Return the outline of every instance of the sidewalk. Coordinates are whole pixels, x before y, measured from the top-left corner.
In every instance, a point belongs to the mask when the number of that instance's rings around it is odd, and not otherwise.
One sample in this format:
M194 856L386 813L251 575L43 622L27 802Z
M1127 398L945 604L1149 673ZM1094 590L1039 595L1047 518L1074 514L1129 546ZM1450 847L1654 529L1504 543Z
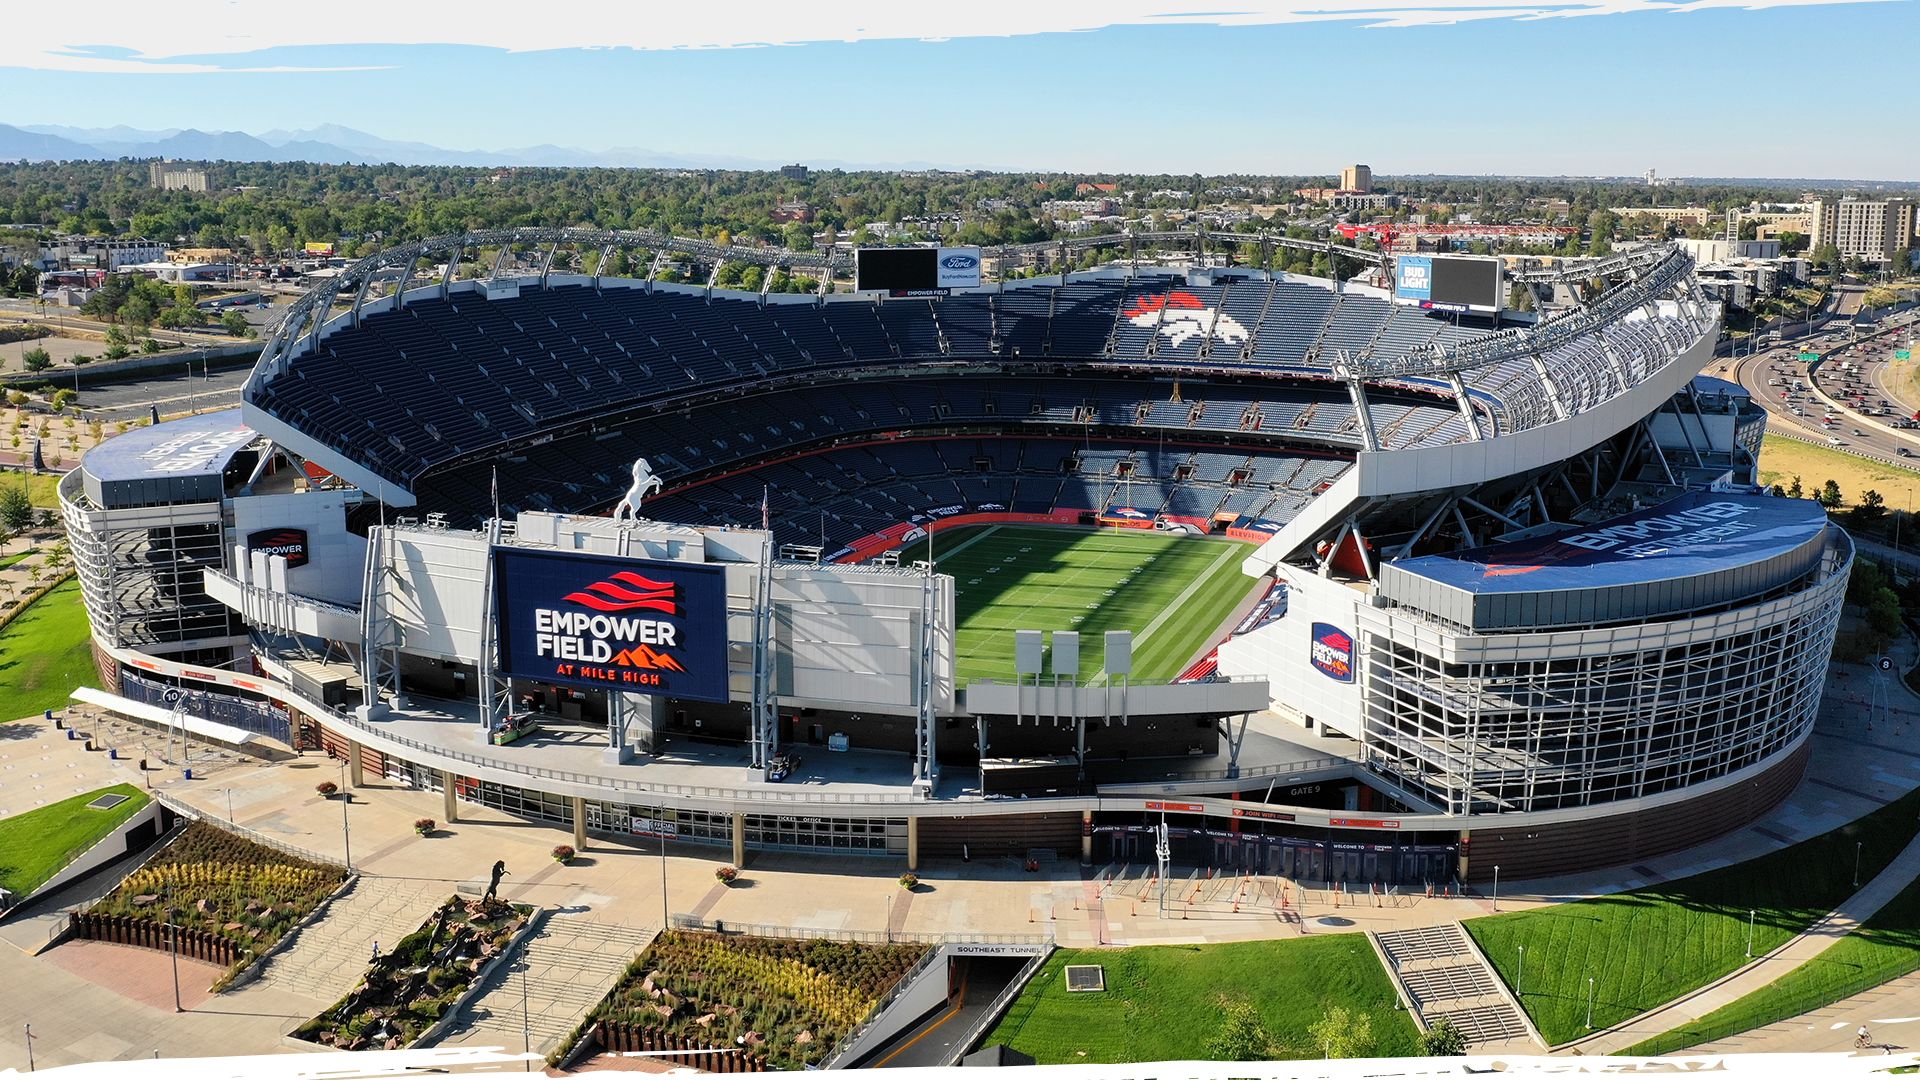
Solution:
M1920 875L1920 838L1916 838L1878 875L1826 917L1771 954L1758 959L1716 983L1577 1044L1582 1055L1618 1054L1644 1041L1698 1019L1753 992L1763 989L1790 971L1813 960L1872 916Z
M1904 1053L1920 1047L1920 972L1902 977L1819 1010L1688 1050L1688 1054L1852 1052L1857 1027L1868 1026L1875 1053Z

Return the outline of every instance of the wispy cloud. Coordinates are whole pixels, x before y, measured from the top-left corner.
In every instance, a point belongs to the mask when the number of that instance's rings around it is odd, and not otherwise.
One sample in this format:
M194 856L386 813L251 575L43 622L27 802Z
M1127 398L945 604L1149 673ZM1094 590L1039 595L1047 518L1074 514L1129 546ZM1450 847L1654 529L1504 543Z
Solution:
M83 20L62 6L34 2L8 14L9 31L0 37L0 67L104 73L185 73L359 70L383 65L261 63L264 50L320 47L332 54L363 46L436 44L524 51L588 48L651 50L747 48L826 41L935 40L1088 31L1117 26L1180 24L1226 26L1342 21L1382 27L1428 26L1492 20L1530 20L1644 12L1678 13L1714 8L1765 8L1905 0L1578 0L1507 4L1492 0L1243 0L1228 7L1219 0L973 0L961 4L902 0L824 0L820 3L756 0L698 4L647 0L548 0L536 9L490 0L451 7L437 2L392 4L391 0L333 0L319 9L294 3L233 0L194 3L187 19L179 6L143 0L93 0Z

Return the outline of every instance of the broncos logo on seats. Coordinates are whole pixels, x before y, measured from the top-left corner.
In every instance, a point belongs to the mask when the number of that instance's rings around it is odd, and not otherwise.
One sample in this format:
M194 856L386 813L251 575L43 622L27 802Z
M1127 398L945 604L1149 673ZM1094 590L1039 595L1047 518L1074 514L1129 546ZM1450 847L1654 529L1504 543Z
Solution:
M1232 316L1204 304L1202 300L1191 292L1176 290L1161 296L1144 296L1136 298L1122 314L1131 324L1144 329L1154 329L1177 347L1196 336L1204 337L1210 332L1217 341L1227 344L1244 344L1249 336L1244 326Z

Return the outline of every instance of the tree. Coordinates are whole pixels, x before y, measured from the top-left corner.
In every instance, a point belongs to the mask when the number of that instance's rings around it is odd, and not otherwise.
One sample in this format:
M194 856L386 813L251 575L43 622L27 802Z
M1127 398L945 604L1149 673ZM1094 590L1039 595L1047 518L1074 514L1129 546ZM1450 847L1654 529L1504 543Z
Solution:
M220 321L223 328L228 334L238 337L250 335L251 331L248 323L244 315L237 311L228 311L222 316Z
M1422 1052L1425 1056L1459 1056L1465 1054L1467 1047L1465 1033L1447 1017L1443 1016L1433 1022L1420 1037Z
M1893 589L1883 586L1873 592L1866 604L1866 622L1872 640L1871 647L1877 651L1885 648L1886 644L1900 633L1902 622L1902 610L1900 598Z
M1791 498L1803 498L1804 494L1801 477L1798 475L1793 475L1791 484L1786 491L1786 495Z
M1274 1059L1275 1040L1263 1023L1256 1008L1248 1001L1222 1001L1223 1025L1208 1042L1206 1053L1210 1060L1236 1062L1264 1061Z
M51 406L55 412L64 411L79 395L71 388L62 388L55 393L51 400Z
M1869 490L1863 493L1858 503L1848 511L1848 525L1856 527L1864 527L1869 526L1881 519L1886 513L1883 497L1875 490Z
M1829 510L1837 508L1842 503L1842 492L1836 481L1829 478L1824 484L1816 498L1821 505Z
M1371 1016L1366 1013L1354 1012L1341 1005L1334 1005L1317 1021L1309 1027L1309 1034L1324 1056L1331 1058L1348 1058L1361 1056L1372 1047Z
M1813 250L1810 259L1816 266L1828 271L1836 269L1842 263L1842 256L1836 245L1828 242Z
M34 520L34 509L24 486L16 487L10 485L0 489L0 527L4 527L9 535L20 533L30 527Z
M48 369L52 363L50 355L44 347L36 347L24 353L23 362L25 370L29 372L39 372Z

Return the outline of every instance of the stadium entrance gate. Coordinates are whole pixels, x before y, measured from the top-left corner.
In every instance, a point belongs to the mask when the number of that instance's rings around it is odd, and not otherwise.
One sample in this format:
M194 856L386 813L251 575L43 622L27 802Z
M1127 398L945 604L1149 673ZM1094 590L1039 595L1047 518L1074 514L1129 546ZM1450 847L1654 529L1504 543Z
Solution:
M1203 828L1169 827L1168 834L1174 863L1236 869L1306 881L1417 887L1445 884L1454 879L1458 847L1450 844L1418 844L1399 841L1376 843L1214 831ZM1151 863L1154 859L1154 829L1150 826L1103 826L1095 826L1096 858L1104 845L1105 860L1120 863Z

